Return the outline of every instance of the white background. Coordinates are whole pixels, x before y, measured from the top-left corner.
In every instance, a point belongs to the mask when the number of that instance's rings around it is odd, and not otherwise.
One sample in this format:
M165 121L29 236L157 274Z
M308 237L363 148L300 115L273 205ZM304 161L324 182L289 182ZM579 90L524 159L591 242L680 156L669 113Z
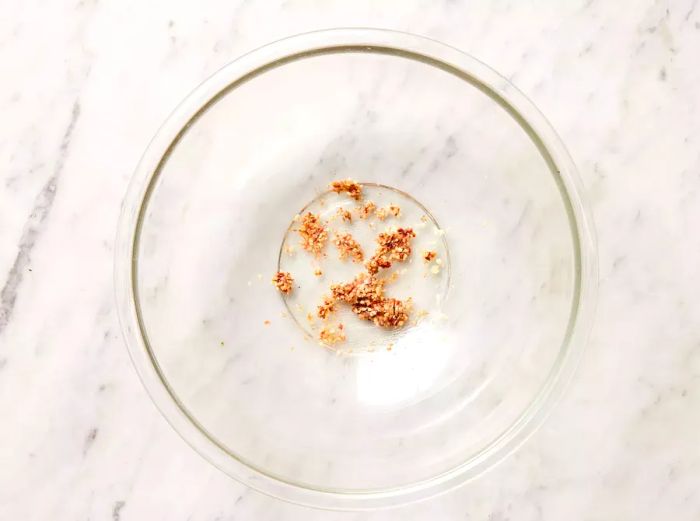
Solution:
M700 518L700 232L700 9L697 0L661 1L418 1L244 0L192 2L118 0L0 2L0 412L0 520L417 520L421 519L516 520L688 520ZM241 53L290 34L338 26L388 27L430 36L467 51L510 78L539 106L561 135L579 167L592 207L599 240L601 275L598 310L590 344L575 379L547 422L519 451L495 469L461 489L431 501L388 512L355 514L318 512L269 499L234 482L198 456L172 430L151 403L132 368L118 329L112 289L113 242L120 203L130 176L146 144L169 112L194 86Z

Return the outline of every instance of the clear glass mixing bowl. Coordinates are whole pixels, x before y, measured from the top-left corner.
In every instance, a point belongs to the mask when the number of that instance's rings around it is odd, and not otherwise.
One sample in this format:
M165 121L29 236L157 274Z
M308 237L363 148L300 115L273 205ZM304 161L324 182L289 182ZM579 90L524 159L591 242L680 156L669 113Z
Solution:
M149 145L129 187L118 232L115 273L119 313L130 355L152 399L180 435L221 470L251 487L284 500L330 509L373 509L425 498L463 483L498 462L535 430L574 368L589 328L597 281L594 237L575 168L559 138L536 108L515 87L484 64L455 49L426 38L384 30L342 29L300 35L263 47L231 63L202 84L174 111ZM293 215L322 192L330 180L347 177L391 187L414 198L440 223L449 253L449 277L433 303L435 321L397 333L394 347L337 354L310 341L269 281L278 266L279 248Z

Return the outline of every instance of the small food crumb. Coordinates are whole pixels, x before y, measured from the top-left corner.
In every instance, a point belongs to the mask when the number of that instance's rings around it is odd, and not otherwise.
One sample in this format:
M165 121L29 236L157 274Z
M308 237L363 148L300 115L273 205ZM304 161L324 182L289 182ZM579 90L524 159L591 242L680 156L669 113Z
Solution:
M361 200L362 196L362 186L357 182L351 179L346 179L344 180L333 181L330 185L331 190L337 193L346 193L352 198L357 201Z
M322 270L318 268L314 270L314 275L318 277L322 276L323 274Z
M327 326L322 329L319 334L319 338L323 344L330 346L346 341L346 336L343 330L343 326L344 325L340 324L336 327L332 326Z
M289 255L291 256L294 255L295 251L294 247L290 245L287 245L285 248L285 252Z
M376 208L376 204L372 201L368 201L362 206L357 208L358 214L361 219L367 219L375 212Z
M400 273L395 271L396 272L391 273L391 274L389 277L385 279L387 283L392 283L396 281L399 277Z
M265 320L264 322L264 326L265 324L266 326L271 324L270 320Z
M438 258L435 261L436 264L438 265L442 265L442 259Z
M335 299L331 297L325 296L322 304L317 307L317 313L318 317L324 320L328 317L328 315L336 311L335 303Z
M421 216L420 220L422 223L426 223L428 222L428 218L425 214Z
M377 209L375 213L376 217L381 221L386 220L389 216L398 217L401 215L401 211L400 207L394 204L390 204L388 207L384 208Z
M349 210L342 208L338 208L337 210L337 214L341 217L343 221L350 222L352 222L352 214Z
M393 348L393 344L391 343L387 345L386 349L387 351L391 351Z
M434 260L437 256L437 252L430 250L428 250L423 253L423 258L426 262L430 262Z
M440 273L440 266L438 265L433 265L430 269L431 273L436 275Z
M302 218L302 224L298 231L302 239L302 247L306 250L313 253L318 256L322 251L328 238L328 233L323 225L320 221L319 217L308 211Z
M314 318L312 314L311 313L307 313L307 321L311 323L314 321Z
M350 257L355 262L360 262L364 259L364 255L360 245L352 236L350 233L340 233L335 236L334 244L338 248L341 260Z
M278 271L274 276L272 280L273 285L281 292L286 295L290 294L293 288L293 279L290 274L291 273Z

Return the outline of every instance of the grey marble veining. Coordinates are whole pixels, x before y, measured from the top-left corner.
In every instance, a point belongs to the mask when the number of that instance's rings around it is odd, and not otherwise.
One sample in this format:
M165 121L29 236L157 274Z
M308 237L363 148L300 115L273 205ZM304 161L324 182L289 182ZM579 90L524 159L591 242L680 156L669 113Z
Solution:
M70 119L60 144L56 157L52 174L37 195L35 203L24 226L17 250L17 254L0 293L0 334L10 320L14 307L18 290L23 278L24 272L30 270L31 252L43 228L44 223L49 215L56 194L57 184L62 172L70 144L73 130L80 113L80 104L76 101L73 106Z
M188 3L115 1L77 2L9 2L0 21L0 104L4 118L0 130L0 460L0 519L326 520L431 519L509 520L591 519L688 520L700 518L700 305L700 249L696 233L700 220L700 72L700 12L696 1L548 2L308 2L303 0ZM591 340L574 380L547 422L523 447L496 468L465 487L428 502L383 513L344 514L314 511L269 499L234 482L198 456L172 430L150 402L132 368L121 339L113 303L112 272L113 241L122 195L143 149L164 118L191 88L242 52L287 35L325 26L385 26L425 34L466 50L508 76L547 115L576 160L593 209L600 250L599 304ZM422 166L419 157L403 166L408 171ZM331 146L323 160L341 160ZM446 140L444 157L455 152Z

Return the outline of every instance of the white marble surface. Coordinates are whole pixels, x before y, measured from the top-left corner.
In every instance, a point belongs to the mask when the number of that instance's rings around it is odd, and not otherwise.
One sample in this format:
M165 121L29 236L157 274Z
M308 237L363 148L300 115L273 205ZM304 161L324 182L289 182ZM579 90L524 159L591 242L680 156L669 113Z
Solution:
M86 0L78 2L6 2L0 22L0 166L0 519L112 520L353 519L617 520L698 519L700 512L700 311L699 305L700 145L700 9L693 0L625 2L422 2L246 1L193 3ZM601 277L598 310L591 341L574 381L544 426L517 453L475 482L434 500L387 512L357 514L318 512L276 501L236 484L193 452L158 414L135 375L118 331L112 288L113 237L121 199L131 173L146 143L175 104L198 82L241 53L291 33L332 26L383 26L429 35L466 50L512 79L548 116L576 159L591 202L599 240Z

